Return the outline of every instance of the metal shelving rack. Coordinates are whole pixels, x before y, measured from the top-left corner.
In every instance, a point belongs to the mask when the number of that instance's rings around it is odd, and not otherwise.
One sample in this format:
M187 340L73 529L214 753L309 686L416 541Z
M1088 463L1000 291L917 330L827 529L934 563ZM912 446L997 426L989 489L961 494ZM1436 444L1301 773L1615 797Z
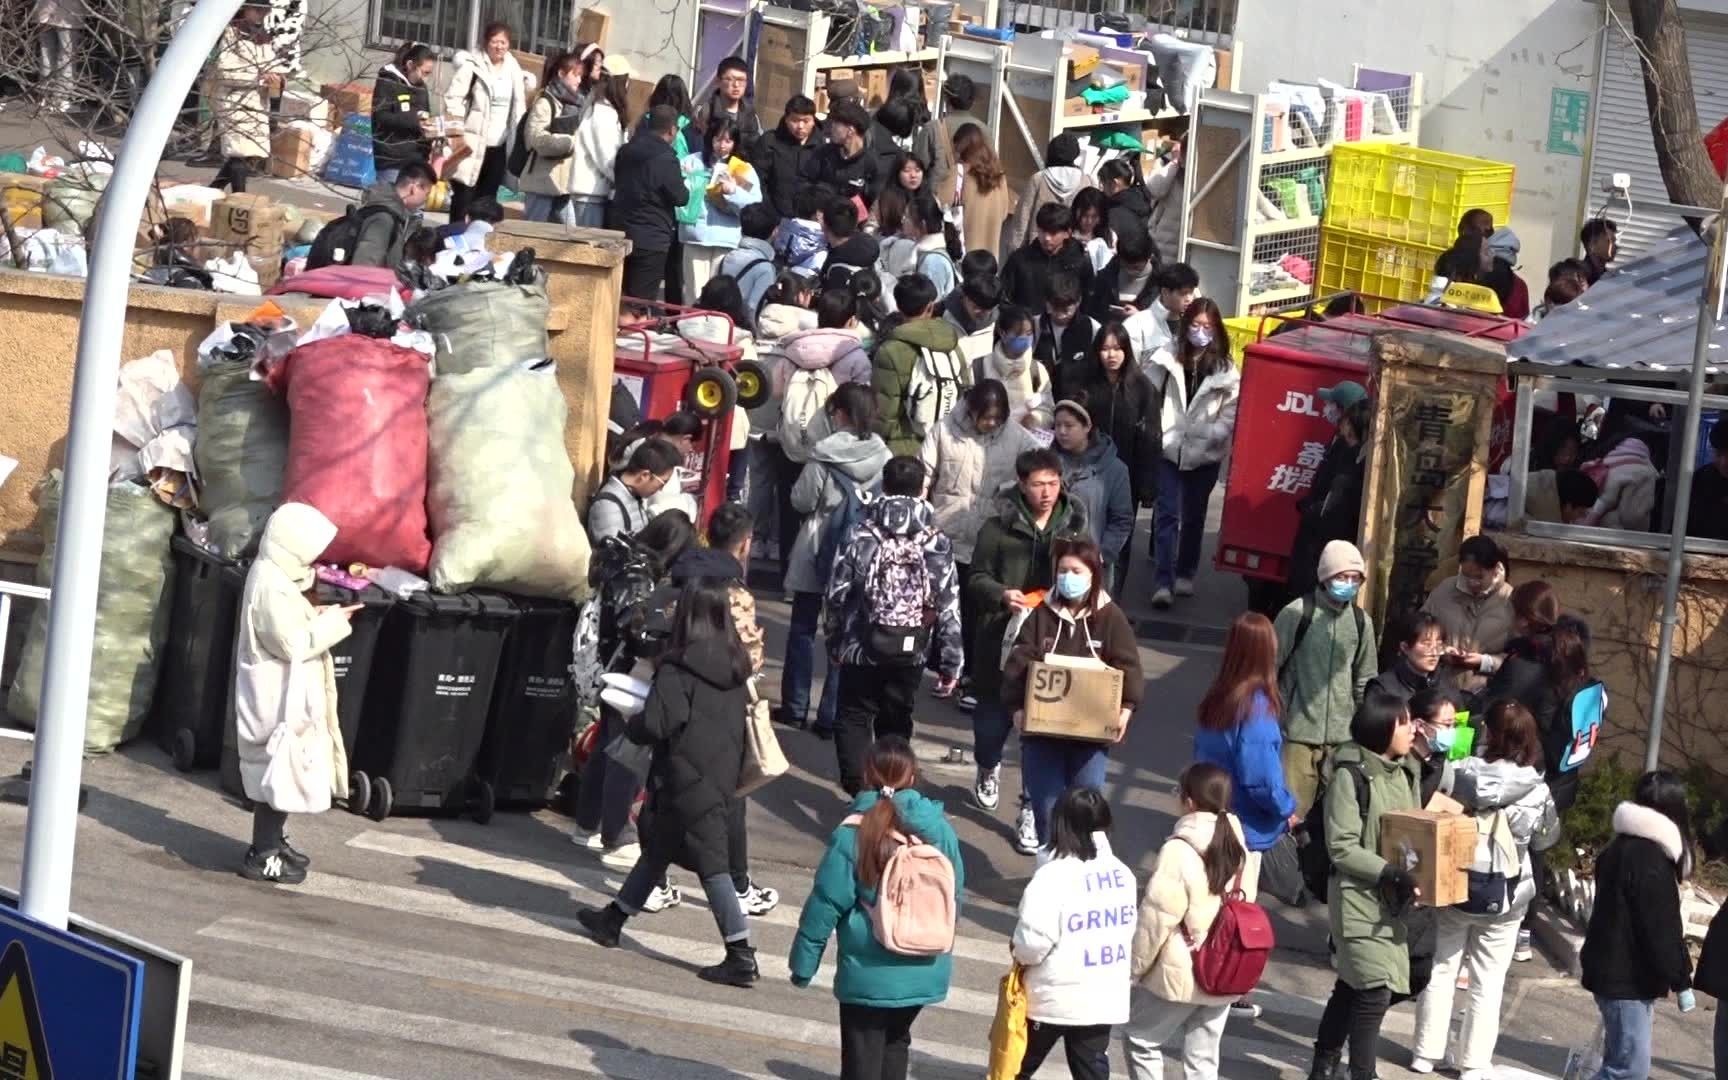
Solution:
M1298 308L1312 302L1319 267L1322 206L1329 192L1329 166L1332 149L1341 143L1343 124L1336 98L1331 99L1319 145L1267 150L1269 118L1287 98L1277 93L1248 94L1216 90L1204 92L1196 109L1187 148L1181 257L1199 272L1203 290L1230 317ZM1374 142L1415 145L1419 135L1422 75L1395 75L1356 66L1351 89L1386 95L1399 130L1366 134L1352 145ZM1261 212L1285 180L1293 181L1309 195L1311 213L1282 218ZM1364 109L1364 125L1373 133L1374 108ZM1312 192L1317 180L1321 206L1313 205Z

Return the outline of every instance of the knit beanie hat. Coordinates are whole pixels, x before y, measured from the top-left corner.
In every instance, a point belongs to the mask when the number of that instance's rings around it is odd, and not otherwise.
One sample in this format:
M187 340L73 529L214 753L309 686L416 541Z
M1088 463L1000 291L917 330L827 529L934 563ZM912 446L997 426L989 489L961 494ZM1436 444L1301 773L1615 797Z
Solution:
M1317 580L1323 583L1342 573L1353 571L1365 574L1365 561L1355 545L1345 540L1333 540L1326 544L1319 560L1317 570Z

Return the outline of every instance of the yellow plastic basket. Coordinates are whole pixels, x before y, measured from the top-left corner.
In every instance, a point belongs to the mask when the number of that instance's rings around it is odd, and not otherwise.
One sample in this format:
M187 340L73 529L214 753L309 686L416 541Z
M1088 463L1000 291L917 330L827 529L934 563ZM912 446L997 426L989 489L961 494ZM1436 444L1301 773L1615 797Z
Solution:
M1466 211L1479 208L1490 212L1497 224L1505 224L1510 215L1514 177L1513 165L1419 148L1381 144L1340 145L1333 150L1330 183L1323 221L1328 226L1364 235L1441 248L1449 247L1456 237L1458 221Z
M1330 295L1344 291L1354 291L1362 296L1369 311L1376 312L1388 302L1419 301L1425 297L1433 279L1435 263L1445 248L1403 243L1335 228L1324 228L1322 234L1317 294Z

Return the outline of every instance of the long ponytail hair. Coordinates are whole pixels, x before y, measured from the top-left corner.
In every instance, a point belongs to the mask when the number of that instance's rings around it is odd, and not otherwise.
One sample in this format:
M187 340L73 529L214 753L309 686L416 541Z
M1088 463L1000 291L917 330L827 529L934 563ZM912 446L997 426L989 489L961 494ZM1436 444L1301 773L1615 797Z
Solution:
M1246 852L1231 823L1229 813L1232 785L1229 773L1218 766L1206 763L1194 763L1185 769L1179 779L1179 794L1194 805L1196 812L1217 814L1213 837L1202 855L1210 893L1214 895L1225 895L1246 861Z
M897 735L888 735L876 740L865 768L866 786L879 790L882 796L863 816L856 839L856 862L859 883L871 889L878 887L890 851L888 842L892 833L903 830L900 815L891 797L892 793L913 788L917 780L916 760L906 739Z

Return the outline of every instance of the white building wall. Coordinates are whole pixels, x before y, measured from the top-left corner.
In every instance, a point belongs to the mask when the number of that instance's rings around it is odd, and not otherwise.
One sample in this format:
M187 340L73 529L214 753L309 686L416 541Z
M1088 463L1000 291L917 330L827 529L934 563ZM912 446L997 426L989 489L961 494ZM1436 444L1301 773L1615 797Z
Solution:
M1512 226L1522 242L1521 265L1534 301L1539 300L1548 264L1574 252L1579 224L1585 157L1549 149L1555 90L1584 91L1594 104L1602 9L1594 0L1451 0L1425 4L1410 0L1239 0L1236 38L1244 43L1240 88L1258 92L1272 79L1310 80L1319 76L1348 83L1353 64L1400 72L1421 72L1425 81L1420 142L1424 147L1511 163L1516 170ZM1556 143L1585 150L1582 136Z

